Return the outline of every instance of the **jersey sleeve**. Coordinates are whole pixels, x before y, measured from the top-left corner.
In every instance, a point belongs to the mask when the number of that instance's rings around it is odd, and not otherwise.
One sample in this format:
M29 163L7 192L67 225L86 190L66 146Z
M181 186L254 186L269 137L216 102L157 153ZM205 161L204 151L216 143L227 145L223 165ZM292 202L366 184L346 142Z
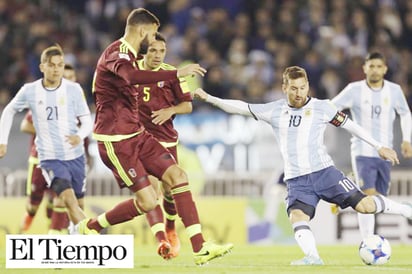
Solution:
M29 108L29 103L27 99L26 92L27 90L25 84L17 93L13 99L10 102L11 105L14 110L20 112L24 110L25 109Z
M348 118L346 114L341 111L339 111L336 107L330 100L326 99L327 100L321 100L322 104L322 108L324 115L325 120L337 127L339 127L345 123Z
M147 84L154 83L160 81L165 81L172 80L177 78L177 70L163 71L148 71L140 70L134 67L131 59L129 55L115 50L106 52L105 57L106 65L107 69L125 80L129 84L133 85L140 84Z
M268 123L272 122L271 121L272 114L274 110L276 107L276 101L274 102L272 102L264 104L249 104L249 107L250 111L255 119L258 120L262 120Z
M395 102L395 109L398 114L401 115L407 114L411 112L411 110L410 110L404 94L402 90L399 85L399 89L397 89L396 97Z
M175 98L179 99L178 100L178 102L192 102L193 100L193 98L190 92L190 90L187 82L185 78L180 78L176 80L173 80L172 83L172 90L174 94Z
M353 93L354 87L353 89L353 84L348 84L339 94L332 99L332 101L336 107L340 110L351 108L353 104L353 100L354 98Z
M77 117L86 115L90 115L90 110L87 104L86 98L84 93L80 85L76 83L75 88L76 86L75 101L75 112Z

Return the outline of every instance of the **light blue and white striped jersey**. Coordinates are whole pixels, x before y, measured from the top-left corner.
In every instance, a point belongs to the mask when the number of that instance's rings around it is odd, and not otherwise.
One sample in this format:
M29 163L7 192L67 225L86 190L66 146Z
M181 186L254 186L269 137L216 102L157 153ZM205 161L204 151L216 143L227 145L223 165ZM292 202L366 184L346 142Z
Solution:
M314 98L310 98L308 102L301 108L293 108L288 105L285 99L278 100L267 104L250 104L249 107L251 112L257 119L265 121L273 127L275 137L278 143L283 157L284 163L285 180L312 173L328 167L334 165L333 161L327 152L326 146L324 144L324 132L327 125L334 118L338 111L334 105L328 100L321 100Z
M42 86L42 79L26 84L21 88L10 103L14 110L19 111L29 108L32 112L33 122L36 132L35 144L38 151L38 156L40 161L53 159L64 160L71 160L79 157L84 154L84 149L83 142L73 148L66 140L66 136L76 134L78 130L78 116L90 115L90 111L86 102L83 91L79 84L63 78L60 86L53 90L48 90Z
M403 115L410 112L406 99L400 86L390 81L384 80L383 88L377 91L370 88L365 80L349 83L332 101L338 109L345 109L349 107L353 120L370 133L372 137L386 147L393 148L393 131L394 121L396 117L396 113ZM379 157L378 152L372 146L358 138L353 136L351 139L351 148L353 156Z

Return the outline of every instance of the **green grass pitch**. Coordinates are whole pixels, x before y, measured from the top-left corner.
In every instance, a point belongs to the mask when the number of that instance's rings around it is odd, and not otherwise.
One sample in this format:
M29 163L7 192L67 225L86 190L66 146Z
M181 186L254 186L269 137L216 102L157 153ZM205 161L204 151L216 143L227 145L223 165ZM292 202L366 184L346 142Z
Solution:
M392 245L392 256L390 260L387 264L379 266L367 266L362 263L358 255L357 246L338 245L328 246L320 246L319 251L326 265L322 266L289 266L291 260L302 258L301 250L295 245L282 245L260 246L244 245L242 246L236 246L231 253L222 258L215 259L208 264L203 266L195 266L192 259L190 250L185 246L182 250L180 256L170 261L163 261L156 253L156 246L135 247L135 265L134 269L5 269L5 251L1 249L0 260L0 273L37 274L59 273L57 274L73 273L77 274L106 273L114 274L121 273L197 273L220 274L243 273L313 273L320 274L324 273L343 274L362 273L360 274L375 273L373 274L382 273L412 273L412 245Z

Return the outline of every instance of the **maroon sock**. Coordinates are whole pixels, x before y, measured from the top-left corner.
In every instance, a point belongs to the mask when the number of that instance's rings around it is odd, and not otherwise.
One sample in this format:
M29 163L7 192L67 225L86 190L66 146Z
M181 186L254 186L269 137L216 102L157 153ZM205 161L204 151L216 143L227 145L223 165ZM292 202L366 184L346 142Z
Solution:
M67 212L65 207L55 207L53 211L51 216L51 220L50 229L57 230L67 229L69 225L69 220Z
M164 226L163 212L159 204L154 209L146 213L146 218L151 228L155 225L157 224L161 224ZM162 229L164 230L155 232L155 236L159 243L160 242L163 240L166 240L166 236L165 233L164 228Z
M167 215L174 216L178 215L177 214L176 208L175 205L173 198L165 195L163 199L163 207L166 213L166 221L165 223L166 229L174 230L175 228L175 217L171 218L168 218Z
M129 199L118 204L110 210L104 213L106 218L108 222L111 226L117 224L125 222L130 220L137 216L142 215L143 210L141 210L137 203L134 199ZM105 228L100 225L97 218L94 218L89 221L87 225L90 229L95 229L93 230L99 231Z
M48 204L46 210L46 215L48 219L52 219L51 218L53 211L53 205L49 206Z
M171 191L178 214L182 220L183 223L186 228L193 225L200 223L196 206L193 200L192 195L188 183L183 183L172 187ZM192 248L194 252L198 252L201 248L204 241L204 239L201 233L197 233L190 238L192 244Z

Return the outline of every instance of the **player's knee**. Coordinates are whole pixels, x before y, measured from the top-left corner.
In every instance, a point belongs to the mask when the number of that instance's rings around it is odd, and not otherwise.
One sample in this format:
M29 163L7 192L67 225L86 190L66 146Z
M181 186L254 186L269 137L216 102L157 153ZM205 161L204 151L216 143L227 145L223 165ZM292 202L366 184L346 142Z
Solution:
M64 191L68 189L72 189L72 185L71 182L65 179L57 178L56 178L52 181L51 188L58 196Z
M308 204L302 202L298 200L296 200L289 206L287 210L291 223L293 223L299 221L307 221L313 218L315 214L315 207L312 206Z
M289 219L291 223L294 223L300 221L309 221L310 219L310 217L300 209L291 209L289 213Z
M366 196L361 200L359 202L355 208L356 211L362 213L373 213L376 211L376 207L375 202L372 196Z
M170 198L172 197L170 186L167 185L162 188L163 196Z
M174 166L169 167L166 171L162 178L162 181L168 185L170 187L172 187L179 184L187 182L188 180L187 176L183 169L176 165L172 165Z
M140 200L136 200L136 201L139 206L139 208L145 212L151 211L152 210L158 205L158 201L155 199L138 199Z

